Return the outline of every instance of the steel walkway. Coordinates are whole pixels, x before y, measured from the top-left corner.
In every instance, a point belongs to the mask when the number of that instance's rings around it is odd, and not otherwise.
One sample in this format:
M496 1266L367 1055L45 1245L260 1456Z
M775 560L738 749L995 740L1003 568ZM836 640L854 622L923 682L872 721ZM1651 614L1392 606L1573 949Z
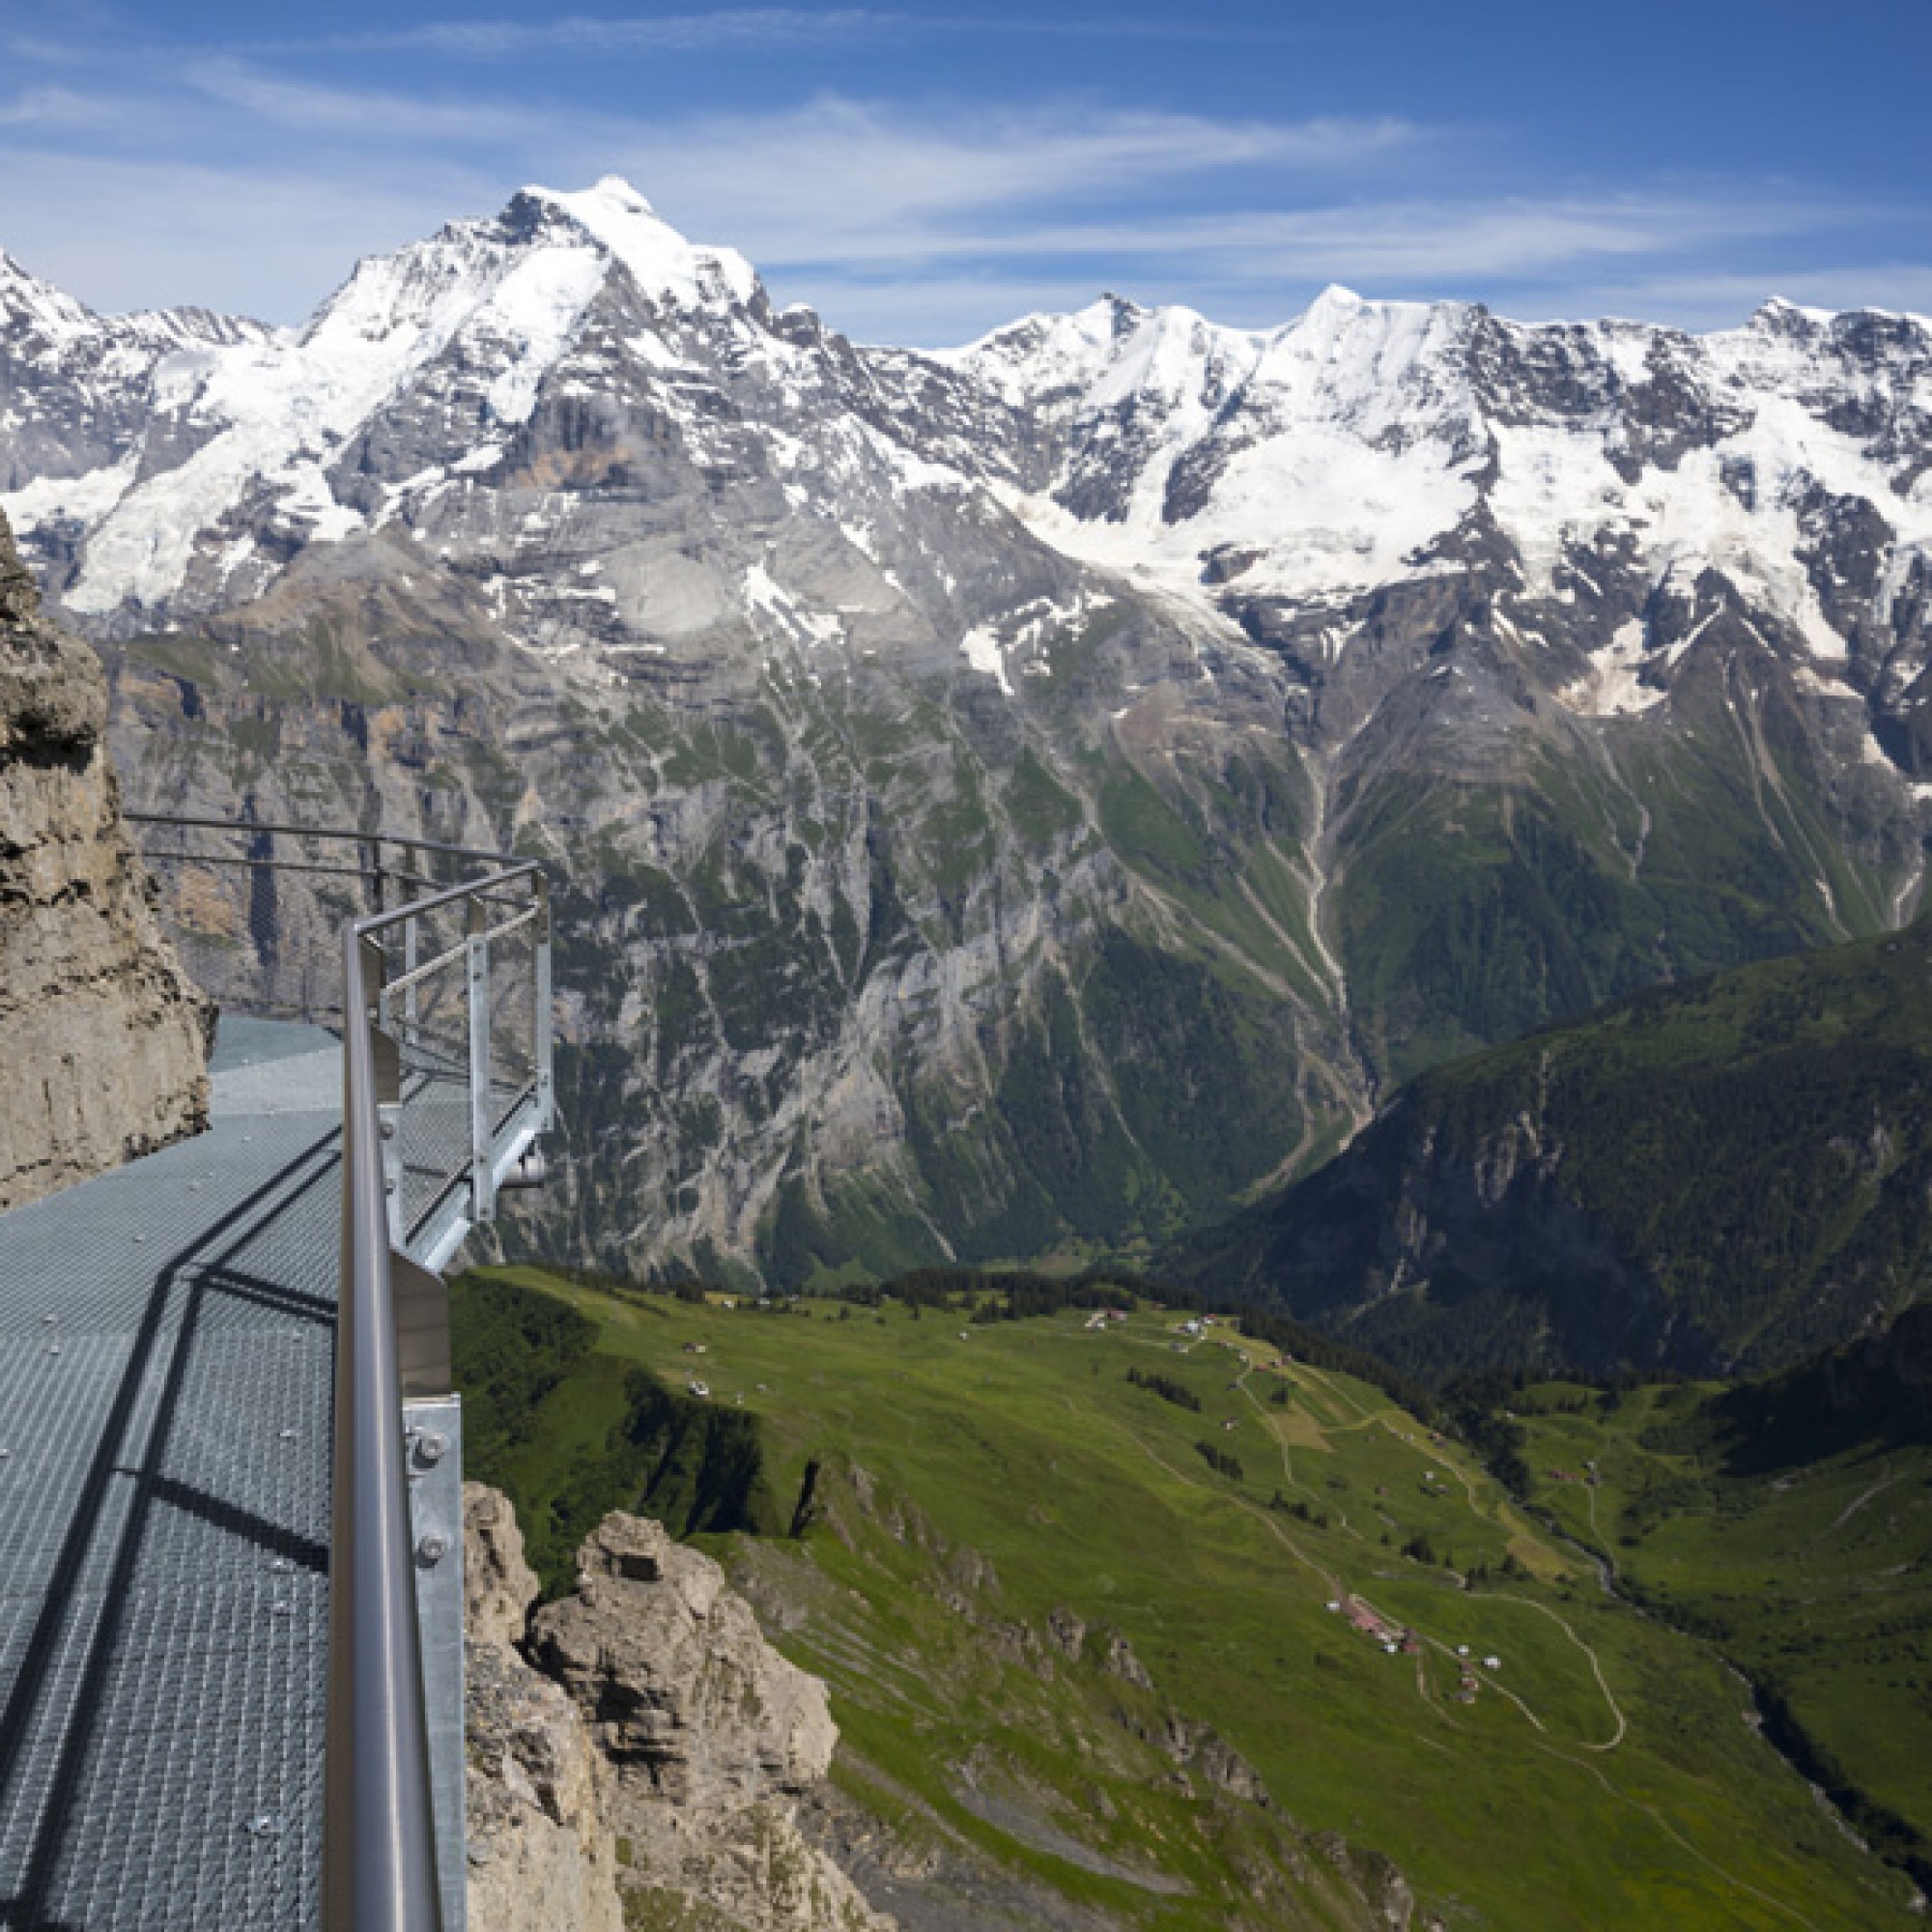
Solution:
M214 1125L207 1134L0 1218L0 1925L96 1932L314 1927L320 1919L333 1347L342 1233L340 1041L315 1027L230 1018L214 1059Z

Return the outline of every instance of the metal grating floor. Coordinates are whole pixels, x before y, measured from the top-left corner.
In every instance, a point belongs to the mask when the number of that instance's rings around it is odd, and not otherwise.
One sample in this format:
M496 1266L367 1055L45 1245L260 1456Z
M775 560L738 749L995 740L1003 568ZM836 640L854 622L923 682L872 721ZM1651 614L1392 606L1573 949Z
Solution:
M0 1218L0 1926L152 1932L309 1927L319 1919L331 1365L340 1233L339 1044L316 1028L238 1020L225 1025L215 1063L215 1124L208 1134Z

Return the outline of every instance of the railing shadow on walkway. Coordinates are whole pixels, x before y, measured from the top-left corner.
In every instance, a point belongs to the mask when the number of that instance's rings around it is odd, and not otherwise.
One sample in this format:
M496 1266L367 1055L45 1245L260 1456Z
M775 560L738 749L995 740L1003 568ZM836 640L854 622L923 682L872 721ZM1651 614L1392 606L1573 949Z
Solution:
M183 1509L305 1570L327 1574L327 1549L220 1496L182 1483L164 1470L204 1316L211 1298L230 1295L266 1303L282 1313L334 1327L335 1307L322 1298L252 1276L234 1266L269 1222L339 1176L341 1134L335 1128L160 1265L99 1436L0 1719L0 1808L13 1799L40 1713L65 1650L83 1577L103 1555L96 1548L114 1479L132 1477L133 1498L109 1560L99 1617L86 1641L79 1678L18 1889L0 1903L0 1924L42 1932L79 1932L47 1915L77 1817L76 1802L90 1752L100 1744L107 1688L156 1503ZM170 1341L161 1388L134 1467L124 1463L138 1429L145 1392Z

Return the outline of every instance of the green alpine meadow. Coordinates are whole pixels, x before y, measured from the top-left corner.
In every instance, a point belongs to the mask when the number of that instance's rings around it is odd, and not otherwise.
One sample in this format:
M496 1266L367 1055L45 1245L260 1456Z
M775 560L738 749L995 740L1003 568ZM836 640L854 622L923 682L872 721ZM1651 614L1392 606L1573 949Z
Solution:
M1899 1446L1885 1463L1726 1479L1705 1446L1713 1397L1687 1384L1625 1397L1540 1384L1514 1399L1533 1477L1514 1494L1443 1414L1405 1407L1387 1389L1221 1321L1108 1287L1006 1292L984 1277L919 1278L857 1298L765 1299L510 1267L470 1272L455 1288L472 1472L512 1495L550 1590L570 1587L569 1550L608 1507L641 1506L720 1557L785 1653L828 1681L843 1743L816 1827L879 1899L895 1882L937 1912L980 1911L1026 1923L1199 1928L1408 1923L1868 1927L1914 1923L1909 1865L1931 1814L1919 1776L1930 1720L1874 1639L1888 1620L1914 1616L1924 1572L1924 1445ZM1890 1499L1762 1600L1777 1512L1800 1493L1815 1533L1877 1481ZM1855 1634L1782 1663L1801 1604L1822 1588L1867 1640L1856 1665L1833 1662ZM1808 1787L1828 1752L1861 1795L1850 1828ZM1695 1448L1643 1446L1680 1416Z

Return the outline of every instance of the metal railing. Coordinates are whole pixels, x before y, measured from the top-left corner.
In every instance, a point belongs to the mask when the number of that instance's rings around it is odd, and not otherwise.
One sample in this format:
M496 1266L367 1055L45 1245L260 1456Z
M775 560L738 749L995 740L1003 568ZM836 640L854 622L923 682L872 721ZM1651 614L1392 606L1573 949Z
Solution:
M502 853L387 835L130 811L155 886L158 910L189 974L226 1011L320 1022L340 1030L363 1003L348 999L343 934L355 928L376 1038L373 1075L382 1087L382 1142L391 1246L434 1273L447 1262L472 1225L493 1220L499 1191L541 1180L533 1144L553 1116L549 885L538 866Z
M342 1269L336 1342L323 1893L327 1932L456 1932L464 1921L460 1406L452 1393L447 1292L438 1273L473 1225L494 1219L498 1191L542 1179L535 1143L554 1117L550 903L541 868L505 855L384 836L133 812L162 915L190 972L228 1010L335 1023L344 1041Z

